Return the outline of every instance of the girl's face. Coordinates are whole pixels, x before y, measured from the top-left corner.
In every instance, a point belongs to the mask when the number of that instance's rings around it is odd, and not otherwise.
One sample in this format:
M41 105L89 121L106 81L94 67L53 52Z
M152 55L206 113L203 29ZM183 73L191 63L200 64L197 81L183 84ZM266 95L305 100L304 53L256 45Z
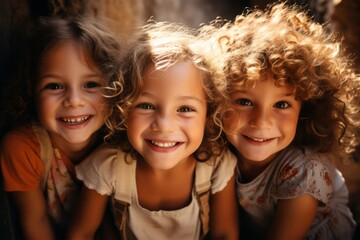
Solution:
M38 83L36 89L36 102L38 117L43 126L47 129L56 145L64 147L70 147L73 149L81 149L87 146L96 136L93 134L103 126L105 113L104 100L101 94L101 87L103 84L103 78L101 72L94 67L89 65L85 59L85 53L74 44L69 41L49 50L43 57L39 69Z
M180 164L188 159L196 150L200 145L202 141L204 132L207 108L206 105L206 98L202 83L202 77L199 71L190 62L182 61L164 70L156 70L152 64L147 67L144 76L144 82L142 93L134 103L134 107L130 110L127 122L128 127L127 131L128 139L137 152L142 156L151 168L163 170L170 169Z
M291 143L294 138L295 134L301 106L301 102L296 100L293 92L293 88L289 86L278 87L274 85L274 79L269 76L267 80L259 82L255 88L236 91L231 95L231 108L224 120L225 131L228 139L237 150L243 160L258 161L270 161L277 153L285 148Z

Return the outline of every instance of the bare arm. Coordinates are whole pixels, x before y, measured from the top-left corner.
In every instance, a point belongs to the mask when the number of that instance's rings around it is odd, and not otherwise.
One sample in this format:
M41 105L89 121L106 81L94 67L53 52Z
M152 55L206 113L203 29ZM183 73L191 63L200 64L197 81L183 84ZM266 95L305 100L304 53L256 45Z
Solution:
M294 199L279 200L278 205L273 223L269 234L268 239L284 240L291 239L304 239L308 231L315 216L318 205L318 200L307 194L306 194Z
M68 232L67 239L72 240L77 240L94 239L95 233L100 225L103 218L106 207L108 196L98 194L95 190L89 189L84 186L80 193L77 204L75 208L73 217L70 223Z
M112 213L111 207L111 203L108 201L104 216L101 224L96 235L97 236L96 240L97 239L116 240L119 239L119 231L116 227L115 225L115 221L114 217Z
M48 216L45 198L44 198L42 190L39 188L31 191L21 192L11 192L10 194L13 200L18 213L19 219L23 234L24 238L28 240L49 239L49 240L54 239L54 233Z
M235 173L227 184L225 188L221 191L211 196L210 205L210 234L212 239L224 239L229 240L234 239L239 240L238 215L236 198L235 187Z

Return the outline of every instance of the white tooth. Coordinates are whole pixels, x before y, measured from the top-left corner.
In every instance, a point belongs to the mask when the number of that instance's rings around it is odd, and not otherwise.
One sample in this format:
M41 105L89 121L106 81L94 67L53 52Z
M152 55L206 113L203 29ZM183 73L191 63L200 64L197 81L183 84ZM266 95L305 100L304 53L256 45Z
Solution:
M161 142L157 142L153 140L150 142L155 145L160 147L167 148L175 146L176 142L167 142L163 143Z
M253 138L251 138L255 141L257 141L261 142L267 140L267 139Z
M67 123L68 124L77 124L81 123L85 121L90 117L88 115L87 117L71 118L63 118L63 121Z

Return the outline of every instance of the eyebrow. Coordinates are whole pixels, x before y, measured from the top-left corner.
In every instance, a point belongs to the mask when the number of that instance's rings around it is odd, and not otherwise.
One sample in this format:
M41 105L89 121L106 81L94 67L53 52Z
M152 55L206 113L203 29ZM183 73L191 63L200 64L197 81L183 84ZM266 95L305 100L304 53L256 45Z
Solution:
M287 97L294 96L295 96L295 94L291 92L283 94L279 94L277 95Z
M205 102L200 99L196 97L192 96L180 96L179 99L185 99L194 100L200 102L201 104L205 104L203 103ZM141 96L149 97L151 98L155 98L155 95L148 92L142 92Z
M294 96L296 95L292 92L288 92L284 94L283 93L279 94L276 95L278 96L283 96L285 97ZM249 92L244 90L236 90L238 91L234 91L233 94L243 93L245 94L249 94Z

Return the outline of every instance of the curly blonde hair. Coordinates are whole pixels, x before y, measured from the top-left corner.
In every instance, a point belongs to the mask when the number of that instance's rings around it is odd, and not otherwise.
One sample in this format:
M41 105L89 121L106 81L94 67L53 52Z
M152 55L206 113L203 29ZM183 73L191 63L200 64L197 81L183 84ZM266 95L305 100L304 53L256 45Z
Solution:
M124 65L122 76L112 87L108 88L108 96L113 105L110 116L105 121L108 131L107 140L120 146L126 153L131 153L136 160L139 156L129 142L126 133L127 126L126 121L136 99L140 96L144 82L143 76L146 69L152 63L157 70L165 69L181 61L190 61L199 71L202 75L203 79L203 87L206 95L207 105L207 114L203 140L200 146L194 154L195 158L199 161L205 161L220 153L224 145L223 141L220 137L222 130L221 120L219 108L220 103L223 102L223 93L226 86L223 81L213 82L212 71L202 55L197 49L198 44L195 40L196 31L181 24L166 22L157 22L150 20L146 25L142 27L140 36L131 49Z
M211 56L216 52L216 57L210 57L218 67L219 72L224 75L228 85L228 95L239 89L253 87L268 74L272 74L275 80L275 85L280 86L287 84L295 87L295 98L303 102L296 134L293 144L299 147L308 147L320 152L342 153L346 156L354 151L360 140L359 124L359 87L360 78L351 67L351 59L345 54L340 42L335 34L328 31L326 27L315 22L306 13L295 6L289 6L284 3L269 5L265 11L255 10L236 17L235 22L228 22L218 19L209 24L202 27L200 37L208 42L212 42ZM224 107L224 111L228 110Z

